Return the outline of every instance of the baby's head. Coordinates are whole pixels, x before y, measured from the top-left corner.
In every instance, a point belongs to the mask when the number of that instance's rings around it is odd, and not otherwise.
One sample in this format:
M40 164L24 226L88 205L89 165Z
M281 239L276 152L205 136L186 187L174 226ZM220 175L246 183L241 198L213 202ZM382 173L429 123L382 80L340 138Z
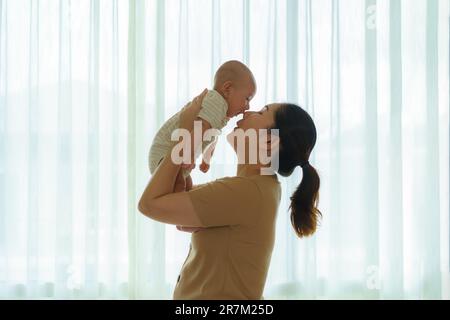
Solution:
M253 74L247 66L238 61L233 60L225 63L219 68L215 75L214 84L214 90L218 91L224 98L227 101L228 105L227 117L234 117L244 112L249 109L249 103L256 93L256 83Z

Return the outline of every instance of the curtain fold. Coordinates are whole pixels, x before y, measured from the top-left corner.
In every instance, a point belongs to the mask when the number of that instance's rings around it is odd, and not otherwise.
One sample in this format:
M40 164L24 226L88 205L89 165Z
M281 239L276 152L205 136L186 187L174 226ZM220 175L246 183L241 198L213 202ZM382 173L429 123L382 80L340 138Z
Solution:
M170 299L181 267L189 251L190 235L146 218L136 211L139 198L149 179L148 153L153 137L162 124L205 87L211 88L216 69L226 60L237 59L247 64L254 73L259 90L250 105L254 111L271 102L291 102L301 105L313 116L318 130L318 140L310 162L319 171L321 186L319 207L324 217L315 237L297 240L289 219L289 198L303 178L299 169L289 178L279 178L284 192L277 218L275 246L264 293L264 299L450 299L449 234L449 0L202 0L0 0L0 299ZM235 174L235 156L222 135L208 173L192 172L195 184ZM223 131L224 135L234 127L236 118Z
M403 258L404 250L404 230L403 197L397 196L403 194L402 182L403 178L402 166L403 158L402 129L401 126L401 116L403 108L402 43L401 25L402 27L401 0L394 0L389 3L389 27L388 31L389 47L389 70L390 76L384 78L390 82L390 97L389 126L384 128L388 133L383 138L388 141L388 152L397 156L389 158L389 163L384 167L389 174L386 186L387 188L387 204L383 222L385 222L386 230L384 241L384 248L392 259L384 259L383 271L386 275L386 293L387 297L403 296L404 280L404 262Z
M364 137L364 160L365 164L363 178L365 182L364 195L364 201L367 207L367 218L365 222L365 230L367 230L363 241L367 243L365 254L365 258L369 266L380 266L380 255L379 242L375 240L380 232L379 194L379 183L378 179L379 165L377 156L379 152L378 135L378 88L377 84L378 78L377 32L376 19L377 0L366 0L365 5L366 16L365 17L365 69L364 73L365 81L364 85L365 96L364 100L365 106L365 115L364 120L365 124ZM374 289L371 293L370 298L375 299L380 298L379 292ZM375 267L368 267L373 269Z

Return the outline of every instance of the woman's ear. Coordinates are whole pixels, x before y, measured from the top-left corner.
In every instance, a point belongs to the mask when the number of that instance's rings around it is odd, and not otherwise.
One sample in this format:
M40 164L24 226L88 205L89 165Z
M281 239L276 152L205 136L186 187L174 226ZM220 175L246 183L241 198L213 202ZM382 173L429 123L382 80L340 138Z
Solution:
M278 160L279 154L280 140L277 134L272 133L272 129L267 129L267 131L261 132L260 137L259 161L263 165L270 165L270 167L266 167L261 169L261 175L272 175L278 171L279 159Z
M272 155L279 151L280 143L280 139L277 133L272 132L276 130L272 129L267 129L267 131L261 132L260 137L261 145L260 145L262 149L266 152L270 150L270 153L266 153Z
M279 151L280 145L280 139L278 135L273 134L269 134L268 136L267 147L269 151L270 149L270 154L273 155Z

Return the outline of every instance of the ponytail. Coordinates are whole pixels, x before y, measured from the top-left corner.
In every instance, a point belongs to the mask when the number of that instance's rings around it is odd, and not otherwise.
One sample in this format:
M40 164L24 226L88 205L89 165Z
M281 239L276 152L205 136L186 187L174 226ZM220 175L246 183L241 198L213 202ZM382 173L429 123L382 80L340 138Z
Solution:
M290 199L291 203L289 208L291 213L290 217L292 225L298 237L301 238L310 236L315 233L319 220L322 216L321 212L317 209L319 198L320 179L316 170L309 163L302 168L303 174L302 181L293 194Z
M310 116L305 110L294 104L282 104L275 113L274 128L279 129L280 143L278 173L282 176L286 177L290 176L298 165L301 166L303 173L302 181L293 194L290 199L291 203L289 207L291 223L298 237L302 238L310 236L314 234L316 230L322 214L318 209L320 179L318 174L314 167L309 164L309 158L317 139L317 134L313 119Z

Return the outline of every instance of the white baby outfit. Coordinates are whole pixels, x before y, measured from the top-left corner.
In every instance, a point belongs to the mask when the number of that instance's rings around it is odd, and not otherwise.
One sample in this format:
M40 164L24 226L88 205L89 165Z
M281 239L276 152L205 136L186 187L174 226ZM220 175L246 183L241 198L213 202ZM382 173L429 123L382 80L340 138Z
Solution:
M178 112L163 124L165 125L160 128L155 137L149 152L149 165L150 173L153 174L161 161L169 152L173 146L174 141L171 140L171 136L173 131L179 128L180 112ZM225 127L229 119L226 115L228 109L228 105L225 99L215 90L209 90L203 100L201 109L198 117L208 122L212 128L219 130L219 131ZM213 141L204 141L202 147L204 151ZM184 176L189 175L189 172L185 172Z

